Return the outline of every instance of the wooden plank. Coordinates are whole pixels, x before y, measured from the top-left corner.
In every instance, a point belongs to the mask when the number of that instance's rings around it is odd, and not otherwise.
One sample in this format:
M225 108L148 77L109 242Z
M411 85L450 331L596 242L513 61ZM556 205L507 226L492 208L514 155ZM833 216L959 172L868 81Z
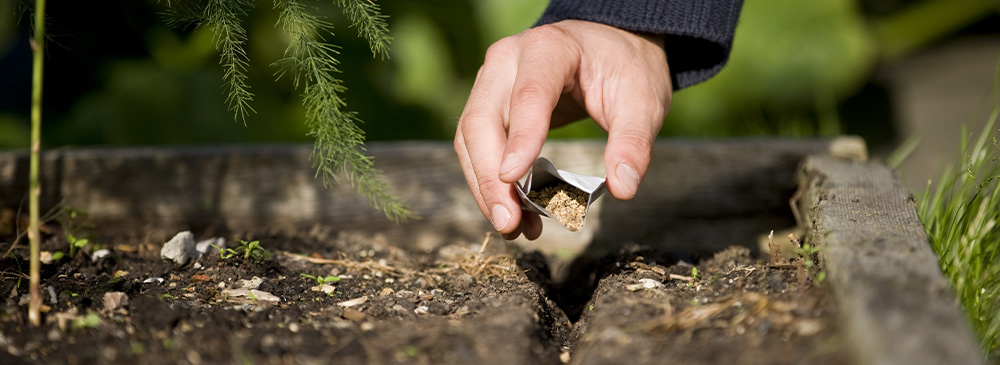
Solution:
M374 210L346 184L324 190L308 160L311 145L112 148L100 147L47 150L42 157L43 206L51 207L60 202L89 212L102 231L161 230L167 237L183 229L215 229L249 233L263 229L299 230L321 225L337 230L383 235L396 245L429 248L454 241L477 242L491 228L470 195L449 141L372 143L368 150L384 173L392 190L407 200L423 219L396 226ZM620 203L609 196L594 206L583 233L571 233L550 224L540 241L524 245L552 249L567 247L578 250L592 240L592 253L628 241L652 244L667 244L681 251L713 251L736 243L753 247L755 234L793 224L786 200L793 190L795 165L808 154L827 150L829 140L736 139L697 141L661 140L654 145L653 164L635 200ZM603 141L548 142L542 152L563 170L603 176ZM21 206L27 182L28 160L25 154L0 153L0 208ZM714 229L719 223L727 223L727 230Z
M593 257L615 250L622 242L631 242L678 252L708 254L736 245L747 247L757 253L757 236L770 230L796 226L787 199L795 192L795 173L797 165L809 154L826 153L834 144L829 140L808 140L743 139L716 141L672 141L653 150L653 164L634 200L625 202L606 198L600 211L594 239L586 251Z
M940 271L938 263L916 214L913 196L906 191L892 170L880 164L818 156L807 158L799 172L799 182L806 189L799 203L808 231L807 241L819 246L832 287L840 306L842 321L847 327L845 336L856 349L861 364L983 364L984 360L970 327L960 310L951 287Z

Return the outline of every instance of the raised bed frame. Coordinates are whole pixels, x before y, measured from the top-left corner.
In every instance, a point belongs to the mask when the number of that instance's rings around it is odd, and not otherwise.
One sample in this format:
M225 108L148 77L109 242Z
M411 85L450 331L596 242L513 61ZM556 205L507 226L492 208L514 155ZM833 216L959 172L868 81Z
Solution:
M790 140L756 139L697 141L659 141L653 148L653 166L635 200L623 203L607 197L593 207L584 233L569 233L547 222L541 241L520 244L545 250L567 250L596 257L625 241L690 253L711 253L736 244L759 250L756 235L796 224L787 199L794 196L809 242L822 247L822 258L841 312L840 319L847 341L860 364L976 364L984 361L950 287L941 274L914 209L912 195L906 192L894 172L881 164L864 161L863 142L851 138L832 140ZM471 198L449 142L440 142L372 143L369 150L397 193L407 199L422 219L398 225L390 223L347 186L323 189L308 161L310 146L180 147L156 148L89 148L46 151L42 163L43 207L52 207L62 203L87 211L104 231L150 231L165 237L183 229L214 229L243 232L267 229L307 229L320 224L336 230L382 235L394 244L427 249L453 241L477 242L490 228ZM542 153L562 169L593 175L603 174L603 141L548 143ZM0 208L24 206L28 165L25 154L0 152Z

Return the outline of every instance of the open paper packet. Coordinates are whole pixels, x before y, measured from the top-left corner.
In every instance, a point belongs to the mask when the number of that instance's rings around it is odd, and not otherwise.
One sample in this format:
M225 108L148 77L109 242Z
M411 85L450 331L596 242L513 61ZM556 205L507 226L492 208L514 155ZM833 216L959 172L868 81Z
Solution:
M555 220L568 230L574 232L582 230L590 205L606 192L606 177L587 176L559 170L547 158L538 158L532 165L523 185L518 186L517 190L524 209Z

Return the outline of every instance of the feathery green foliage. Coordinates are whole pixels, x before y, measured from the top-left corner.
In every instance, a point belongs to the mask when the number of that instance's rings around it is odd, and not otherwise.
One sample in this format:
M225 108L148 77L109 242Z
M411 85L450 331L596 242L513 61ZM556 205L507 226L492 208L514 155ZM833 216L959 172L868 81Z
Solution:
M929 182L917 209L932 246L938 256L942 270L950 280L988 356L996 359L1000 358L1000 230L996 229L1000 217L1000 143L997 139L1000 133L993 129L1000 112L1000 102L994 108L982 133L970 149L968 137L963 137L961 144L962 156L959 170L948 166L933 191ZM968 136L967 131L963 126L961 135ZM992 143L987 142L992 134Z
M351 27L357 28L359 36L367 40L371 48L373 55L382 57L383 59L388 57L388 48L392 38L388 36L387 16L383 15L379 6L374 2L370 0L335 0L338 6L342 8L344 12L352 22Z
M210 29L215 36L216 48L220 54L220 64L223 69L223 77L227 93L226 101L235 118L245 123L245 118L248 113L254 111L250 104L254 96L247 82L248 57L243 46L248 42L247 30L242 26L242 21L255 6L255 2L251 0L208 0L199 6L190 4L174 6L174 4L167 0L168 10L167 25L177 27L193 25Z
M335 75L340 72L337 59L338 48L326 41L326 35L332 36L332 24L316 14L317 10L308 0L273 0L273 7L280 12L278 24L291 40L281 59L271 65L277 66L276 79L288 75L296 89L302 87L305 110L305 122L315 140L314 148L310 158L327 188L340 181L343 175L376 208L383 212L390 220L397 222L416 217L405 202L388 192L388 187L382 175L373 165L373 159L365 154L364 131L357 125L362 122L354 112L346 110L346 103L340 95L347 89ZM248 111L254 111L249 105L253 96L246 82L247 55L243 48L248 39L241 22L255 5L253 0L208 0L197 6L174 6L168 2L170 9L168 24L177 25L193 24L214 31L228 89L228 103L238 119L243 119ZM387 18L373 0L333 0L345 13L361 36L367 40L374 55L387 57L391 38L388 34Z

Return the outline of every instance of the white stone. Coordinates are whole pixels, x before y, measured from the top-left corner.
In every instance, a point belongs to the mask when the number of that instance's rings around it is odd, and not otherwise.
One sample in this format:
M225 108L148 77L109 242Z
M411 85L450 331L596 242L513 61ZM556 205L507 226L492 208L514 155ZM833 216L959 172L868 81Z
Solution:
M263 279L255 276L248 280L241 279L236 282L236 287L242 289L257 289L263 283Z
M174 236L172 239L165 243L161 250L161 259L174 262L178 265L184 265L198 257L198 253L196 249L196 245L193 234L189 231L183 231Z
M93 253L91 257L92 261L92 262L96 262L100 259L111 254L111 251L107 249L103 249L93 252Z

